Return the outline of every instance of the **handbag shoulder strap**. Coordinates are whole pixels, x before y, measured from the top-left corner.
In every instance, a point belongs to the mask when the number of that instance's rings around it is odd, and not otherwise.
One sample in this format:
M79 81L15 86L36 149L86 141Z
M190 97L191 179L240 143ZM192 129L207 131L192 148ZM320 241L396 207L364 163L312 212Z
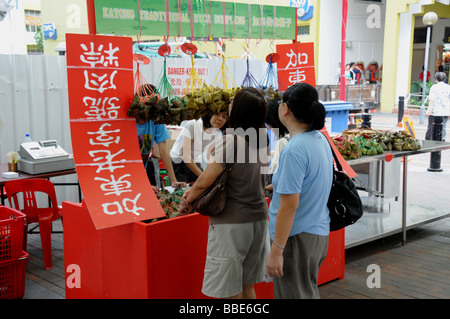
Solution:
M338 171L342 171L343 170L341 165L333 149L333 146L332 148L330 144L330 146L331 150L334 158L334 160L336 164L336 166Z
M341 165L335 153L333 148L329 142L327 137L322 133L326 139L329 144L334 160L334 161L336 164L337 170L341 172L343 170ZM334 169L334 163L333 165L333 171Z
M233 149L234 155L234 159L233 163L225 163L224 170L225 172L230 173L237 161L237 135L234 135L234 145Z

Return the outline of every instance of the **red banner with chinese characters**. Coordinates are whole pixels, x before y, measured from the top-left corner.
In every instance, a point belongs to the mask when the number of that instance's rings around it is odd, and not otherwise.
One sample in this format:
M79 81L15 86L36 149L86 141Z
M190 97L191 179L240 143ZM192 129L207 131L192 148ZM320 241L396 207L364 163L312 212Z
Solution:
M134 96L133 85L132 38L75 34L66 34L70 120L73 150L77 173L87 206L96 229L102 229L139 221L166 216L150 184L140 154L135 119L127 117L127 110Z
M307 83L315 87L316 87L314 54L314 43L294 43L290 44L277 45L276 48L280 58L277 64L277 69L279 78L280 90L284 91L292 85L300 82ZM333 149L344 171L348 176L353 177L358 176L355 172L338 151L328 133L325 127L320 131L324 133Z
M290 44L276 45L276 50L280 57L279 61L277 63L277 68L280 86L280 90L284 91L293 84L301 82L307 83L316 87L314 54L314 43L294 43Z

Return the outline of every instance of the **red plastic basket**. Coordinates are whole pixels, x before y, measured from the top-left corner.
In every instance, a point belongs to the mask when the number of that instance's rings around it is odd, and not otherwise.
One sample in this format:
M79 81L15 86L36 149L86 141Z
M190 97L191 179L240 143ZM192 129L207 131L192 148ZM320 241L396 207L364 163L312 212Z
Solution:
M13 299L22 298L25 293L25 286L26 268L29 257L28 253L22 250L22 255L18 258L11 259L7 261L0 262L0 299Z
M4 206L0 206L0 262L14 258L18 258L22 255L23 243L23 239L25 220L25 215L17 210Z

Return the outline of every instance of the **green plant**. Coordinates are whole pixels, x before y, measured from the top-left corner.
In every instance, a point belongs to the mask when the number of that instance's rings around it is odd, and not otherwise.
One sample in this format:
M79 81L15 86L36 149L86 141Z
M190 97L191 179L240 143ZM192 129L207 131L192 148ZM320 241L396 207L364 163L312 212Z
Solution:
M43 50L43 37L42 26L37 26L37 29L34 36L34 41L35 39L36 45L38 50Z
M413 97L411 97L409 102L411 106L412 105L421 106L422 104L422 103L421 99ZM426 106L428 106L428 100L426 100L425 105Z

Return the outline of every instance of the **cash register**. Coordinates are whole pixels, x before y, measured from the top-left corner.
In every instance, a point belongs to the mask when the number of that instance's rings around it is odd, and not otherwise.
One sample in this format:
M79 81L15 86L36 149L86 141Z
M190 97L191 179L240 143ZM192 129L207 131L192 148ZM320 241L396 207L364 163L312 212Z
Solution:
M45 141L39 141L25 142L20 145L19 155L20 156L17 161L18 164L17 169L25 173L32 174L39 174L57 171L67 170L76 168L73 157L68 154L65 150L58 145L56 140L47 140Z

